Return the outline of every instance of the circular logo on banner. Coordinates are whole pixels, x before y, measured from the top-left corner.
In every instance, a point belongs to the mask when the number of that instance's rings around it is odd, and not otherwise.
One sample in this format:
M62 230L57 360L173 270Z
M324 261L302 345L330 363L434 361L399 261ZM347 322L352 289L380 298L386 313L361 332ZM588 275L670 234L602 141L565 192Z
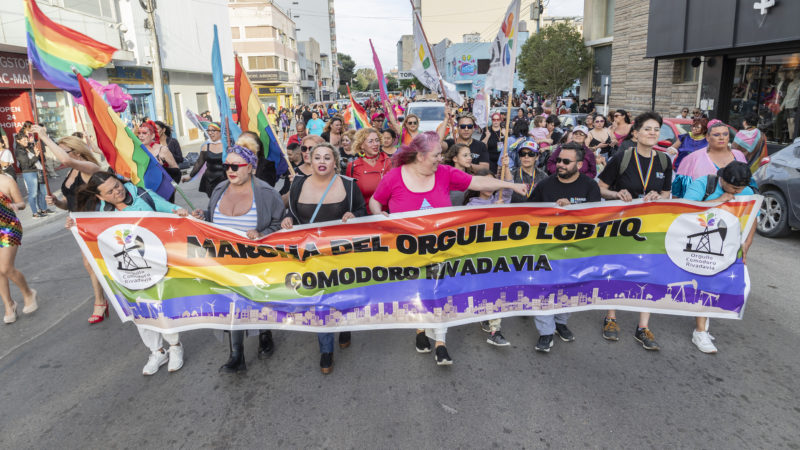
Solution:
M98 247L106 265L113 279L126 288L136 290L148 288L164 278L167 272L167 255L165 247L158 237L148 229L138 226L127 224L120 224L107 229L98 235Z
M665 246L669 257L676 265L689 272L701 275L714 275L724 270L734 263L740 246L740 229L739 222L734 215L726 211L718 209L712 209L701 213L683 214L677 217L670 226L665 236Z

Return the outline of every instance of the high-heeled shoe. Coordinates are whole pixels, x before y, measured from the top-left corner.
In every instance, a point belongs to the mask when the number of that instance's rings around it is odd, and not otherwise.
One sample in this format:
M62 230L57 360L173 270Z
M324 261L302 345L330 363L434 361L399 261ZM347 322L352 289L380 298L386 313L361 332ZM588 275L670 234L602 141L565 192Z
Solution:
M88 318L88 322L91 324L96 324L102 322L105 318L109 317L108 304L106 303L105 305L101 304L96 304L93 306L105 306L104 312L99 315L95 314L93 314Z
M37 297L38 292L34 289L31 289L32 293L33 293L32 297L33 297L30 305L24 306L22 312L27 315L32 313L38 310L38 306Z
M11 315L4 315L4 323L9 324L14 323L17 319L17 312L18 304L14 301L14 306Z

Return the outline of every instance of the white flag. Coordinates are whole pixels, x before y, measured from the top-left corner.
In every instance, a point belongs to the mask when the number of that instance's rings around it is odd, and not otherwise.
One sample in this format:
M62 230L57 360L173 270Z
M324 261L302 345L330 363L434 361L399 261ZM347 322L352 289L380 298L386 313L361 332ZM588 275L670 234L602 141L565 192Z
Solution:
M521 44L518 33L518 27L520 11L520 0L512 0L506 13L496 38L492 44L492 50L490 63L490 67L486 76L485 87L488 90L494 89L504 91L509 91L513 90L513 77L518 49Z
M418 80L426 87L432 91L442 95L440 81L441 80L446 92L446 97L460 106L464 100L458 92L454 84L448 82L442 79L436 69L434 64L433 57L429 50L429 46L422 31L421 25L416 14L414 16L414 42L415 42L413 63L411 71Z
M481 128L485 128L487 126L488 122L487 96L485 88L483 88L477 92L475 98L472 111L474 116L476 120L476 125Z

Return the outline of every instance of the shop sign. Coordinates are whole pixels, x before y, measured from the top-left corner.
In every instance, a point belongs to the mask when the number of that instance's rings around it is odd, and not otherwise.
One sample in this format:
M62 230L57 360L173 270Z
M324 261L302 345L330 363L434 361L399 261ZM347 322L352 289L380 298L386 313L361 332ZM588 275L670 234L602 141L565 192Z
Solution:
M118 84L133 84L152 85L153 83L152 70L148 68L132 67L120 67L116 67L107 69L108 82ZM162 70L163 76L163 80L165 84L169 84L169 79L168 72Z
M30 89L31 86L27 55L14 53L0 52L0 89ZM38 89L57 89L56 87L44 79L40 73L34 68L33 72L34 76L35 86Z
M34 120L31 106L30 97L28 92L15 93L7 92L0 92L0 127L9 137L9 141L20 130L24 122Z
M256 71L254 72L248 72L248 77L251 81L255 82L262 81L288 81L288 73L283 71Z
M286 94L288 90L284 87L258 87L258 95Z

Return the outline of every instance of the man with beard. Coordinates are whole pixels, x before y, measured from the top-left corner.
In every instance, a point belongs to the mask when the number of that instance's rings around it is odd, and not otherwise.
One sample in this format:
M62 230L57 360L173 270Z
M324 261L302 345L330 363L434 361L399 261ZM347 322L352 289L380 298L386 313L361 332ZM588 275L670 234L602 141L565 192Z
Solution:
M544 202L555 203L559 206L589 202L597 202L601 200L600 188L594 180L580 172L584 157L584 148L578 143L569 143L562 146L560 153L556 159L556 173L552 175L535 186L532 195L532 202ZM565 342L571 342L576 338L566 325L569 313L551 315L540 315L534 317L536 326L540 336L534 350L548 353L553 345L553 334L556 333Z

